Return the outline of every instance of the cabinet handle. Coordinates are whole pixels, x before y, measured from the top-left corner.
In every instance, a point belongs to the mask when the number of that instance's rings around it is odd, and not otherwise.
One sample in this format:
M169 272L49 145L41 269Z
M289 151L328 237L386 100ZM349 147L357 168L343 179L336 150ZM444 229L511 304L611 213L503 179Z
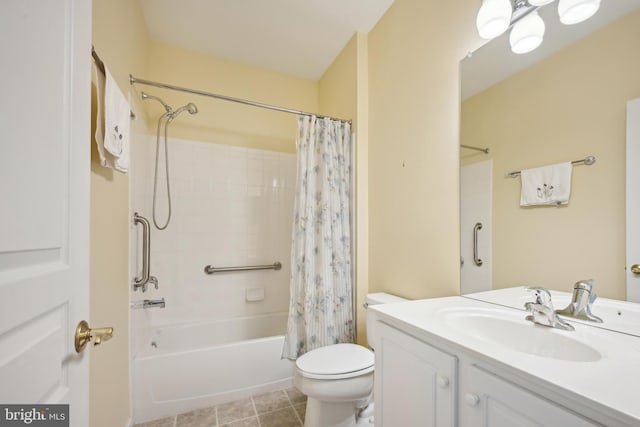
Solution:
M480 399L478 395L471 393L467 393L465 396L465 400L468 405L474 407L472 406L477 406L480 401Z
M449 379L446 377L441 376L437 376L437 383L440 388L447 388L449 384Z

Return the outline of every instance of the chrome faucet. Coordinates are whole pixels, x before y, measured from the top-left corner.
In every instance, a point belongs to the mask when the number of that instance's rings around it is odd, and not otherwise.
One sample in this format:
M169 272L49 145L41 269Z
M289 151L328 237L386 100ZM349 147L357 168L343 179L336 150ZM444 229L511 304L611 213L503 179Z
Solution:
M593 284L593 279L579 281L574 284L572 300L566 308L561 310L556 310L556 314L599 323L604 321L591 313L591 306L597 297L597 295L592 292Z
M534 293L535 298L535 302L526 302L524 306L531 314L526 317L525 319L541 325L566 330L573 331L574 327L557 316L551 301L551 294L546 288L538 287L528 287L526 290Z

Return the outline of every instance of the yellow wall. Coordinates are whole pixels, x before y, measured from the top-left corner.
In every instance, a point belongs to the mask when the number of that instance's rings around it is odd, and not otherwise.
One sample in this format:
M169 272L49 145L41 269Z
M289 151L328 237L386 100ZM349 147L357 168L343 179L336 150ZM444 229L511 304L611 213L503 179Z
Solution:
M351 119L355 121L357 113L357 60L358 38L355 34L335 59L329 68L325 71L318 84L318 92L319 100L318 113L332 116L344 119Z
M463 104L462 139L464 144L490 147L493 165L493 272L494 286L500 288L523 284L534 284L569 292L574 282L580 279L595 278L597 295L625 300L625 159L626 101L640 96L640 54L637 43L640 38L640 12L636 12L468 100ZM583 158L592 154L598 159L594 166L578 166L574 168L570 204L564 207L519 208L520 180L503 177L506 172ZM487 156L476 155L462 161L486 160Z
M356 138L355 193L356 201L356 235L355 246L356 268L356 282L357 302L356 306L358 343L367 344L366 335L366 313L363 309L363 304L369 291L369 166L369 98L368 81L369 77L368 58L368 36L361 34L357 34L357 80L356 84L357 108L355 123L357 133Z
M92 147L91 178L91 211L90 310L91 314L90 325L94 327L114 326L114 338L91 350L90 373L90 427L118 427L127 425L130 414L129 381L129 327L128 322L129 306L129 226L130 222L129 203L129 176L99 166L93 136L89 142ZM128 76L130 72L145 74L146 70L147 38L139 3L128 0L93 0L93 43L102 60L106 63L124 94L129 92ZM132 135L144 132L145 127L144 120L132 121ZM95 110L93 116L92 136L95 128Z
M475 17L479 4L477 0L437 1L396 0L392 6L368 37L369 53L369 292L385 291L409 298L423 298L457 294L459 290L459 248L458 177L459 155L458 127L459 109L459 61L479 43L475 28Z
M149 50L149 67L146 79L174 85L303 111L314 112L318 110L318 82L311 81L171 46L152 41ZM172 136L213 142L217 143L288 152L295 152L296 119L294 115L240 104L139 85L135 89L158 96L175 108L192 101L200 108L196 116L182 115L171 124L170 131ZM153 130L158 116L163 110L156 101L146 100L144 109L150 113Z
M355 305L358 342L366 345L365 325L366 321L366 313L362 307L368 290L368 140L368 89L367 85L368 73L368 56L367 34L356 33L319 80L319 113L352 121L355 134L355 149L354 170L357 190L355 194L355 226L356 234L354 243L355 261L356 301Z

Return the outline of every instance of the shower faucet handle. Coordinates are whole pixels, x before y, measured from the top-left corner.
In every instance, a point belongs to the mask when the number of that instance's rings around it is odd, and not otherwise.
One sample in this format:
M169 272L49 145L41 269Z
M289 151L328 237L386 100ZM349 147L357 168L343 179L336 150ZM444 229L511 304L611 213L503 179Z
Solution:
M150 276L149 278L149 282L153 284L156 290L160 289L159 288L158 281L157 277L153 276Z

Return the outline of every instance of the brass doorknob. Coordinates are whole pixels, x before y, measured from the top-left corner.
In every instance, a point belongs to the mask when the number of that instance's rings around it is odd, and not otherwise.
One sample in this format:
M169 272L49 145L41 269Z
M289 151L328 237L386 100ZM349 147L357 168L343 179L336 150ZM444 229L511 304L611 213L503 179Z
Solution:
M631 267L631 271L633 274L640 275L640 264L633 264Z
M83 351L89 341L90 343L92 340L95 347L103 342L113 337L113 327L108 327L91 329L86 321L82 319L79 323L76 329L74 343L76 352L79 353Z

